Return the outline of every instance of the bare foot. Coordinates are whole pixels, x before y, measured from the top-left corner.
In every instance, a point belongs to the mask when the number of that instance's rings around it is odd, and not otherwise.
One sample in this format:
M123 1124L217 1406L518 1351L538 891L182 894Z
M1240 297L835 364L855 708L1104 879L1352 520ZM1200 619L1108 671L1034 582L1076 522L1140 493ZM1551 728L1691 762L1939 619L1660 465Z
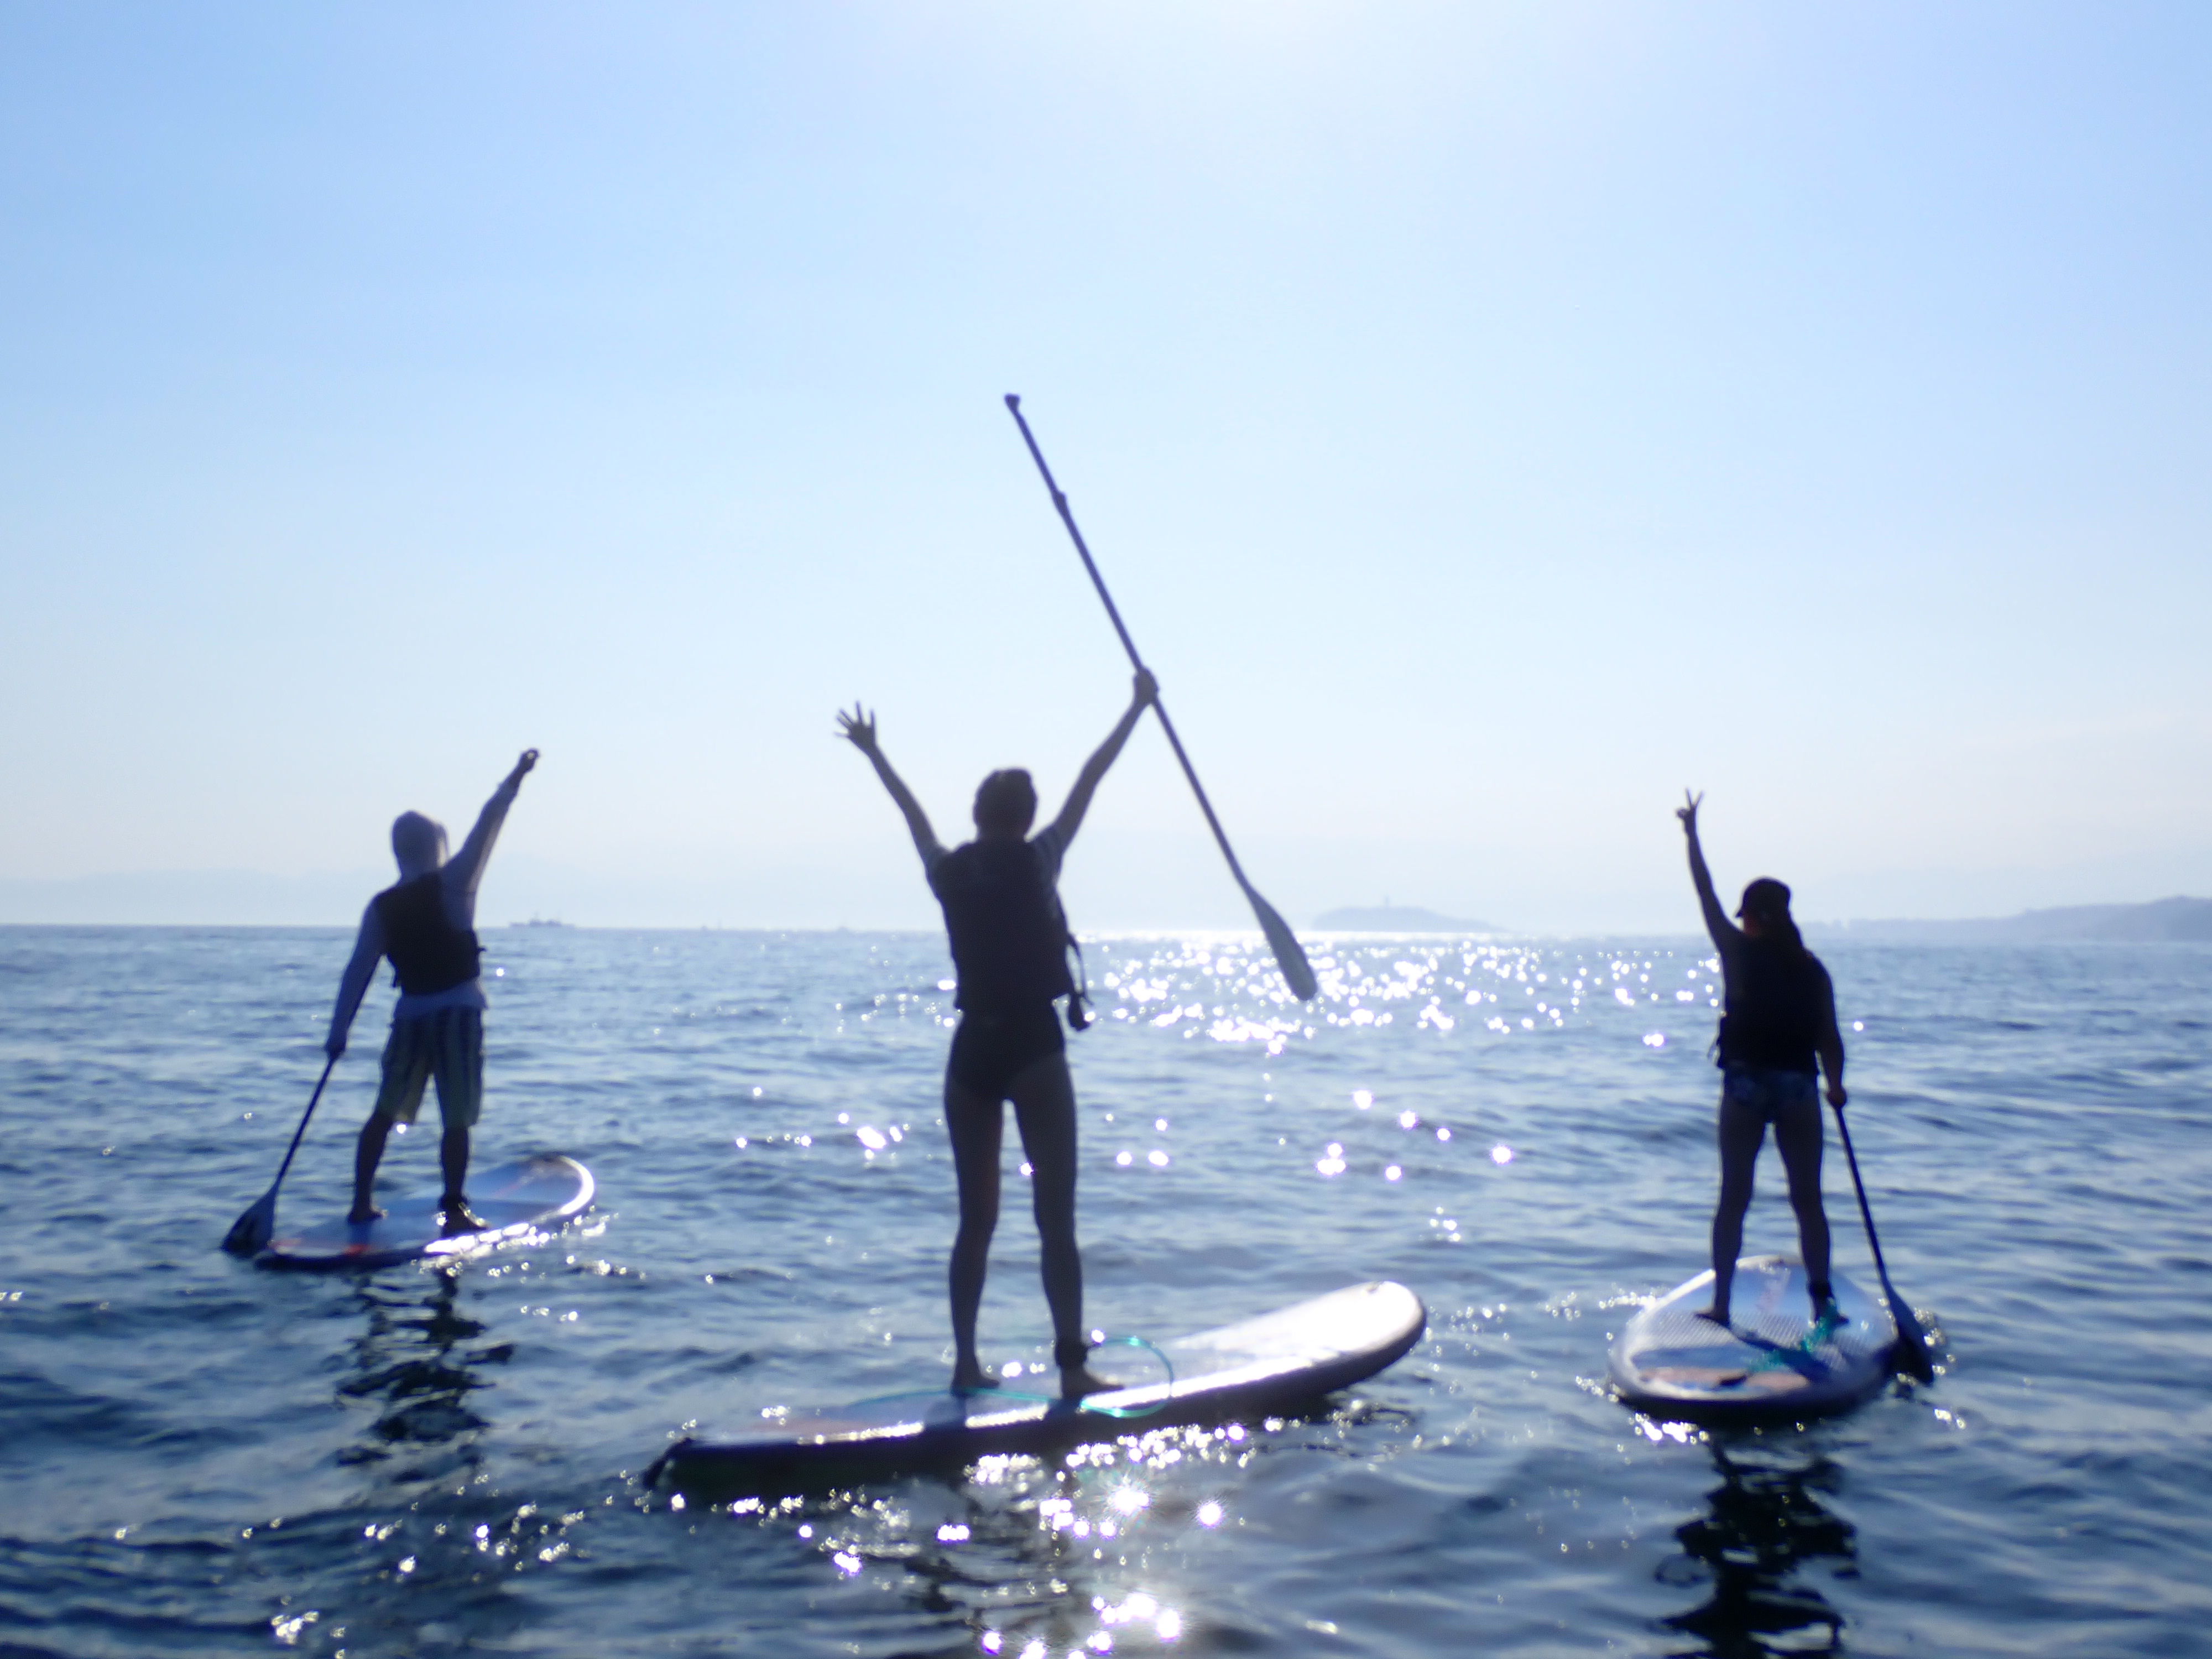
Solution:
M441 1209L441 1236L448 1238L489 1231L491 1225L472 1212L464 1198L446 1202Z
M1729 1314L1727 1310L1710 1307L1698 1311L1695 1317L1715 1324L1724 1329L1732 1329Z
M1061 1397L1065 1400L1075 1400L1089 1395L1118 1389L1124 1386L1116 1381L1098 1376L1084 1365L1063 1369L1061 1372Z
M348 1213L347 1221L349 1225L366 1226L386 1218L386 1212L384 1209L372 1206L356 1205Z
M1000 1389L1001 1384L999 1377L978 1367L971 1368L957 1368L951 1391L957 1395L964 1395Z

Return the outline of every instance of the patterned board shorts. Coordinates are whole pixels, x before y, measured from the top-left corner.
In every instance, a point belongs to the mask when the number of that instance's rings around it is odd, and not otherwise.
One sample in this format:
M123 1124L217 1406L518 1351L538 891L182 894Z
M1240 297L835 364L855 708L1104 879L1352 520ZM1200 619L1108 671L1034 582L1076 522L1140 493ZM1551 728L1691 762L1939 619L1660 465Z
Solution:
M473 1127L479 1117L483 1090L483 1044L482 1011L453 1006L394 1023L382 1057L382 1078L374 1115L392 1122L412 1124L416 1120L428 1084L434 1078L443 1124L447 1130Z

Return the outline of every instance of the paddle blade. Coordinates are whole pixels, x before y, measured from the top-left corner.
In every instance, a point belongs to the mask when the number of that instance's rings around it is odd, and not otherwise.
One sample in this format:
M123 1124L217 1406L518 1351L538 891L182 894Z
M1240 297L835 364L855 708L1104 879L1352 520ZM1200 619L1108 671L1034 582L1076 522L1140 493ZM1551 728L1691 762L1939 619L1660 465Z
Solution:
M1259 893L1247 884L1244 890L1281 972L1292 994L1301 1000L1310 1001L1317 995L1317 982L1304 951L1286 922Z
M236 1255L249 1256L256 1254L265 1246L273 1234L275 1194L273 1189L238 1218L223 1241L222 1249Z
M1925 1335L1913 1310L1891 1292L1891 1311L1899 1334L1893 1361L1897 1370L1923 1383L1933 1382L1936 1370L1927 1346Z

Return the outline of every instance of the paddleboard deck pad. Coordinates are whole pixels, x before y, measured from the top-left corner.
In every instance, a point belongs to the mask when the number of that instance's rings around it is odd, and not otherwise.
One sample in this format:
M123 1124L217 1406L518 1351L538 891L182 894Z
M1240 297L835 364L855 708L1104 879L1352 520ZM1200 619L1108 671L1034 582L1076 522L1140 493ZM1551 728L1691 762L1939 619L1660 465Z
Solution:
M1879 1389L1892 1373L1897 1330L1885 1304L1838 1273L1830 1279L1841 1321L1814 1328L1806 1274L1799 1261L1773 1255L1739 1260L1731 1296L1731 1326L1726 1331L1697 1315L1711 1304L1713 1273L1708 1269L1632 1317L1611 1348L1607 1370L1621 1400L1645 1412L1699 1419L1802 1417L1844 1409Z
M1364 1380L1394 1363L1413 1346L1426 1328L1425 1309L1413 1291L1395 1282L1376 1281L1345 1288L1243 1322L1158 1344L1173 1377L1098 1394L1079 1402L993 1396L995 1392L898 1395L843 1407L777 1411L756 1431L724 1439L690 1438L673 1445L647 1473L647 1482L681 1490L746 1492L788 1482L782 1491L818 1481L833 1472L860 1477L969 1462L991 1454L1042 1453L1169 1426L1283 1410ZM1110 1376L1110 1353L1098 1363Z
M349 1224L343 1216L300 1230L280 1227L255 1260L263 1266L310 1270L367 1269L418 1260L465 1257L558 1227L591 1206L596 1188L592 1176L580 1162L562 1155L546 1153L472 1170L466 1188L470 1206L489 1225L486 1230L451 1237L441 1237L438 1212L442 1187L431 1187L387 1203L386 1217L363 1226Z

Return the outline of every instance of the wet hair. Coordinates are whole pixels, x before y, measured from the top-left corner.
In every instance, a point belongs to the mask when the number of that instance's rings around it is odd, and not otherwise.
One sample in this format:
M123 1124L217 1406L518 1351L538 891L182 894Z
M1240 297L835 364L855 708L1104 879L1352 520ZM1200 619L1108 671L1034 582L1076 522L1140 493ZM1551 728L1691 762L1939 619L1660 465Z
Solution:
M1038 800L1031 777L1026 769L1016 768L993 771L982 781L974 799L973 817L978 830L992 833L1024 834L1034 819Z
M392 825L391 840L395 858L404 870L412 866L424 870L436 867L441 861L447 833L441 824L425 815L411 811L401 814Z
M1749 883L1744 890L1738 912L1739 915L1757 919L1763 936L1771 938L1784 945L1790 957L1801 957L1806 954L1803 941L1790 910L1791 890L1777 878L1761 877Z

